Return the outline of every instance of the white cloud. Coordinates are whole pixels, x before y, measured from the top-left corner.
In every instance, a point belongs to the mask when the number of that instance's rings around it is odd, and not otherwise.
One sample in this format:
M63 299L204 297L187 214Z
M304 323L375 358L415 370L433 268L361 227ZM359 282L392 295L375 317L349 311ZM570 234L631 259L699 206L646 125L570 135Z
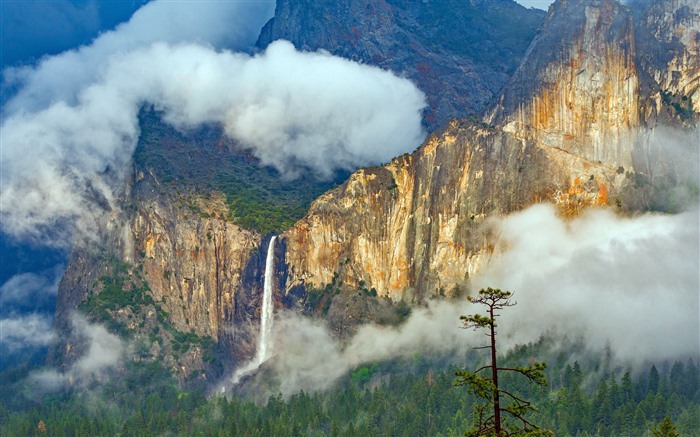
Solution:
M13 114L24 111L35 112L60 101L73 105L84 87L95 82L103 72L110 57L159 42L172 43L193 42L219 49L246 50L253 46L262 25L274 15L274 1L216 1L194 2L152 1L140 8L129 21L120 25L114 30L105 32L88 45L40 60L38 65L7 69L3 72L6 80L5 87L20 89L4 108L6 113Z
M4 310L9 307L21 306L22 307L39 305L57 293L58 285L64 270L62 265L58 265L51 269L43 272L31 273L28 272L15 275L3 283L0 289L0 314Z
M0 320L0 343L11 352L23 349L27 347L41 347L49 345L54 338L52 326L53 318L48 314L14 314Z
M278 314L279 321L275 325L275 350L270 365L280 384L279 391L287 396L300 390L313 391L323 390L332 386L351 370L360 365L398 357L410 357L416 354L451 353L464 350L477 339L470 333L460 329L461 323L459 317L469 308L466 302L459 303L442 301L429 303L428 308L415 308L405 323L399 327L368 325L361 326L356 334L342 346L332 337L327 329L321 322L289 313Z
M138 12L130 22L98 38L93 45L44 60L37 67L24 69L19 75L22 88L4 109L7 115L2 122L2 185L0 196L4 231L16 236L47 240L48 235L59 241L66 240L66 234L54 235L68 221L87 231L95 224L95 197L103 203L113 204L113 187L121 184L139 135L137 115L143 104L151 104L163 111L165 120L182 129L205 123L221 124L229 136L259 157L264 164L274 166L290 177L305 168L326 177L336 168L350 169L386 160L418 146L424 136L420 123L425 96L411 83L388 72L321 53L300 53L287 42L275 42L257 57L213 49L239 20L222 20L239 10L221 12L224 2L186 3L151 3ZM217 18L207 23L195 18L203 15ZM194 40L208 44L180 42ZM196 32L203 25L207 32Z
M538 205L504 219L497 224L502 233L502 246L507 247L474 282L476 288L490 286L514 291L518 305L507 310L501 321L502 331L510 344L531 341L547 330L582 335L592 348L600 350L609 342L616 357L628 364L663 359L685 358L700 355L700 257L698 253L700 237L697 210L677 215L648 214L632 218L617 217L610 210L592 210L570 222L559 220L550 205Z
M84 355L63 372L50 368L32 372L26 380L32 393L45 393L57 391L69 387L84 387L94 381L103 381L110 377L110 373L122 363L126 348L121 339L115 335L110 333L101 325L88 322L84 317L74 314L71 320L74 331L79 336L84 338L87 343L87 349Z

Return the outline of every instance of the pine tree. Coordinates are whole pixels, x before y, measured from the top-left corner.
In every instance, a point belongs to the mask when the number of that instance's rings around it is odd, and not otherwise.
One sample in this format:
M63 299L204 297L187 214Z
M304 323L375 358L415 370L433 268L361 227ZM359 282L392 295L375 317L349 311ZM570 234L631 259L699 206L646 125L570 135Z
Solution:
M551 435L550 431L542 429L525 418L525 413L536 410L530 402L515 395L499 386L499 372L508 371L524 376L531 382L541 385L546 385L544 370L547 366L543 363L536 362L526 367L499 367L497 361L496 334L496 323L497 311L515 305L511 300L512 292L489 288L480 290L477 297L468 296L468 301L487 306L488 317L478 314L461 316L464 328L487 329L486 335L490 338L490 345L479 348L490 350L491 363L483 366L473 372L462 370L456 372L457 379L455 385L468 385L471 392L488 403L475 406L474 428L466 432L466 436L479 436L483 435L500 437L514 435L544 436ZM490 370L490 377L481 376L480 372ZM507 418L518 420L514 426Z
M668 415L659 423L659 425L651 430L654 437L679 437L680 435L677 431L675 425Z
M648 393L656 393L658 390L660 382L660 377L657 368L653 364L649 372L648 383Z
M633 386L629 370L624 375L621 381L622 399L623 403L630 402L633 398Z
M684 364L677 360L672 367L669 377L669 381L670 389L672 393L683 393L684 389L685 377L685 368Z
M695 397L700 387L700 372L698 368L692 359L689 359L688 363L686 367L686 376L684 386L684 394L689 400L693 400L698 401Z

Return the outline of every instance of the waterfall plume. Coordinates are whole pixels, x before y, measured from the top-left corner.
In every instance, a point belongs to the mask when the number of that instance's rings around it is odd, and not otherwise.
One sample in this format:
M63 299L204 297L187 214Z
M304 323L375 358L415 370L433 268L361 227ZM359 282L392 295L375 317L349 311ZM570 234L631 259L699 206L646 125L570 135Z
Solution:
M260 367L269 357L269 352L271 348L273 322L274 304L272 296L273 292L274 262L274 251L276 236L272 236L268 248L265 267L260 329L257 348L255 357L243 366L236 370L229 382L230 386L236 385L243 377L252 373ZM226 385L220 390L225 393Z

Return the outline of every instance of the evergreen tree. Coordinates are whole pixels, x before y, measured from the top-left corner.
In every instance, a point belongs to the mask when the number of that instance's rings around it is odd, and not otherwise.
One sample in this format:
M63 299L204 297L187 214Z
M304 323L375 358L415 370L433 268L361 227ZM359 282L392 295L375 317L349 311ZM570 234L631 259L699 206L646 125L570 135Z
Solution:
M683 386L685 382L685 367L683 363L677 360L672 367L669 377L670 391L677 393L683 393Z
M686 374L683 392L689 400L693 400L697 403L699 399L697 397L700 386L700 372L698 368L692 359L689 359L688 363L686 367Z
M658 390L660 382L660 377L657 368L653 364L649 372L648 381L648 393L656 393Z
M677 432L675 424L672 421L668 415L659 423L659 425L651 430L654 437L678 437L681 435Z
M624 403L632 401L633 397L633 391L634 391L631 377L629 371L626 371L621 381L622 398L622 402Z
M499 372L505 371L520 374L530 381L540 385L546 385L544 371L546 364L537 362L525 367L499 367L497 360L496 333L496 319L499 315L496 311L515 305L511 300L512 292L489 288L480 290L477 297L468 296L470 302L487 306L488 317L478 314L461 316L465 328L487 329L486 335L490 338L490 345L479 349L490 349L490 364L482 366L473 372L462 370L456 372L457 379L455 385L468 385L472 393L489 402L475 407L475 419L474 428L466 432L466 436L478 436L483 435L499 437L519 434L520 435L540 436L551 435L551 432L542 429L524 417L527 412L536 410L530 402L502 388L499 384ZM481 376L480 372L490 370L490 376ZM508 417L519 421L515 425L508 421ZM502 412L507 415L502 417Z

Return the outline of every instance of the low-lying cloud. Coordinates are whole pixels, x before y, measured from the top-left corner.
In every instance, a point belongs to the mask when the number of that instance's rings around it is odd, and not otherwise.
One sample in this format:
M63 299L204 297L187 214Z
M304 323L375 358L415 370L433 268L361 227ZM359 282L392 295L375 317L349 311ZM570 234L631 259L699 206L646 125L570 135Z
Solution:
M628 363L696 356L700 355L700 270L698 209L677 215L647 214L633 218L616 217L610 210L591 210L571 222L565 222L556 217L553 206L538 205L500 221L497 226L501 233L501 242L507 249L497 256L474 282L475 287L491 286L515 291L518 305L509 310L510 316L501 318L502 331L512 344L527 342L549 328L566 333L582 333L592 347L602 349L608 340L617 358Z
M104 326L87 321L83 316L74 313L71 320L74 332L85 339L87 346L85 354L64 371L49 368L33 372L29 375L26 382L34 395L53 392L69 388L83 388L95 381L104 381L109 378L111 371L122 364L127 347L119 337L107 331Z
M417 353L426 354L436 353L443 354L459 351L475 340L461 330L459 316L469 308L466 303L443 302L430 302L429 307L415 309L405 323L398 328L386 326L363 325L346 345L341 346L321 321L311 319L291 313L282 313L275 327L275 355L270 361L271 368L279 382L279 390L286 396L301 390L312 391L324 390L331 387L351 370L360 365L395 358L409 358Z
M557 337L583 338L589 351L599 352L609 345L618 364L633 367L656 361L700 356L700 262L698 253L699 227L697 210L677 215L647 214L633 218L619 217L609 210L592 210L571 221L559 219L552 205L537 205L519 213L488 223L501 236L493 260L473 279L472 291L491 286L515 292L516 306L504 309L499 320L499 343L503 353L515 345L533 342L546 332ZM483 312L483 308L466 302L432 301L427 308L417 308L400 328L364 326L342 347L320 322L285 313L279 315L276 323L275 356L268 362L285 396L300 390L324 390L359 365L400 357L410 357L417 353L458 354L485 342L483 332L460 329L459 315Z
M265 17L256 1L252 11L222 6L233 2L176 3L154 2L139 10L130 22L100 37L90 46L45 59L36 66L10 71L10 84L19 90L5 106L2 124L2 186L0 196L3 230L13 236L63 242L70 233L56 234L67 223L77 223L78 228L89 229L97 219L93 216L95 201L114 205L114 188L122 183L139 135L137 112L146 104L160 110L165 121L184 131L202 124L217 124L241 147L249 149L266 165L274 166L287 178L309 170L321 177L329 177L335 169L350 169L387 160L418 146L424 137L421 125L421 112L425 104L424 95L409 81L386 71L338 58L324 52L315 53L297 52L289 42L277 41L263 53L252 55L217 49L250 41L250 31L244 26L239 37L229 40L240 20L225 20L232 15Z
M4 353L11 354L26 348L46 347L54 340L53 321L53 317L47 314L33 313L26 314L16 313L0 319L0 350L4 350Z

